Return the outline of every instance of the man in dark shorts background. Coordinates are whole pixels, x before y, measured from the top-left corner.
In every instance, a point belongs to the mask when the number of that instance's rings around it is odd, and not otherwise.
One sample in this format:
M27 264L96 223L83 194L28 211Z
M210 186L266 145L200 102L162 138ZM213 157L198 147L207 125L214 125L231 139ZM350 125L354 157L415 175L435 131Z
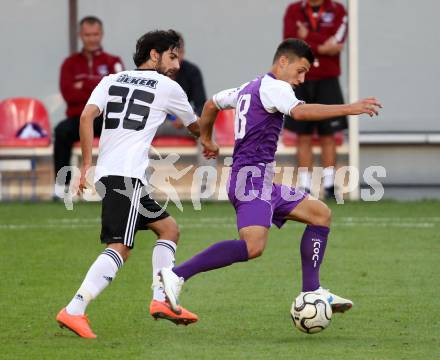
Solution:
M294 89L297 98L308 103L335 104L343 104L343 98L338 78L341 72L340 65L340 56L347 33L347 15L343 5L335 1L329 0L307 0L293 3L287 8L284 19L284 38L300 38L306 41L311 47L315 55L316 59L307 76L307 80L300 86ZM308 169L299 172L299 186L309 192L311 187L311 172L313 164L312 143L313 133L318 134L321 148L321 165L324 169L324 186L326 198L335 198L334 180L336 160L336 143L334 134L347 128L347 118L343 116L317 122L297 121L285 121L285 128L296 133L298 137L297 150L298 167Z

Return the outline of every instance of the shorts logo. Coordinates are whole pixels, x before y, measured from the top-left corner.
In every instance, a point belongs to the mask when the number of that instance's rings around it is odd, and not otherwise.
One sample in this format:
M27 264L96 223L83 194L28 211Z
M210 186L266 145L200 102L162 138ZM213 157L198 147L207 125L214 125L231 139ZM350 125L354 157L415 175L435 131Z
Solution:
M105 280L107 280L110 284L112 282L113 278L108 276L103 276Z
M80 294L76 294L75 299L80 301L84 301L84 299L82 295Z

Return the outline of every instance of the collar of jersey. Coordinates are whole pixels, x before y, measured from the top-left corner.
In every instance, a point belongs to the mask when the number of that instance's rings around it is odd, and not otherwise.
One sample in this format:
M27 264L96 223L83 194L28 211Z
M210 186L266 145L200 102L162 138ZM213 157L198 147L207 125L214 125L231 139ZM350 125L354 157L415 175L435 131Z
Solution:
M276 79L275 75L271 72L268 72L266 75L271 77L275 79Z

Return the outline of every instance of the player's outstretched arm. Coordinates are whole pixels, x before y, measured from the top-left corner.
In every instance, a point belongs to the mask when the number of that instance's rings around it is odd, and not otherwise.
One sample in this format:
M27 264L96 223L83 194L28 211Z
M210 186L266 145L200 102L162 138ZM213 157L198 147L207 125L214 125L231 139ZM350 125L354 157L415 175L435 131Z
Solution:
M93 121L100 113L98 106L91 104L85 105L85 107L81 115L80 120L80 137L82 156L81 178L79 187L82 192L86 187L86 183L85 176L87 171L92 164L92 151L94 134L93 129Z
M381 103L374 97L370 97L351 104L335 105L311 104L302 104L298 105L291 110L290 114L295 120L310 121L318 121L335 117L353 115L367 114L371 117L378 114L378 110L382 107Z
M219 149L212 137L214 124L219 110L218 108L212 99L208 99L205 103L201 116L200 121L200 140L203 147L203 152L204 156L208 159L214 158L218 157Z

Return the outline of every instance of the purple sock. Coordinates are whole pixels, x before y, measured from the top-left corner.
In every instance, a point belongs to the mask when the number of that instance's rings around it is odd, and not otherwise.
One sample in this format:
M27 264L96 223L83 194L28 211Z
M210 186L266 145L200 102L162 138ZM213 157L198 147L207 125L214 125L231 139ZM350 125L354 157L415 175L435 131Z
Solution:
M305 230L302 238L300 248L302 264L302 291L314 291L320 286L319 275L320 263L321 265L323 259L327 242L327 238L330 230L328 227L313 225L308 225Z
M186 280L199 273L219 268L225 267L237 262L243 262L248 260L248 254L246 242L243 240L226 240L214 244L185 262L173 268L173 271L180 277L182 277Z

